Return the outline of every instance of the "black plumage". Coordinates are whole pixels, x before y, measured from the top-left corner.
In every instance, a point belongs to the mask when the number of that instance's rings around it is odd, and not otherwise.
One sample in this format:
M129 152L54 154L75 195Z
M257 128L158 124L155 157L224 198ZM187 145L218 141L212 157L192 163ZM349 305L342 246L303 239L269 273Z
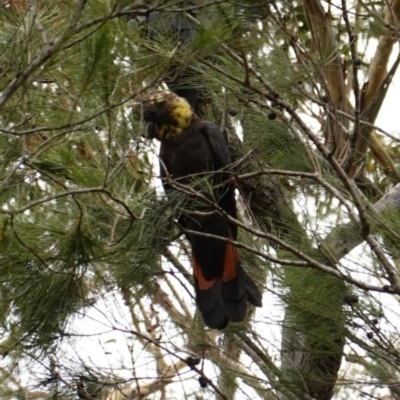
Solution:
M208 234L232 240L237 239L237 226L226 218L218 209L222 210L231 217L236 218L235 184L229 169L231 160L227 143L222 133L217 126L210 122L202 120L195 115L187 101L173 93L165 91L153 91L142 97L144 119L149 123L149 135L161 141L160 154L160 170L165 191L184 189L186 184L195 189L210 202L195 200L194 212L186 205L186 210L179 214L178 219L192 247L192 261L196 290L196 299L206 325L212 328L222 329L231 321L235 322L245 320L248 301L257 306L261 306L261 294L252 279L241 268L239 250L229 242L204 236ZM200 183L208 177L208 185ZM207 191L203 185L212 189Z

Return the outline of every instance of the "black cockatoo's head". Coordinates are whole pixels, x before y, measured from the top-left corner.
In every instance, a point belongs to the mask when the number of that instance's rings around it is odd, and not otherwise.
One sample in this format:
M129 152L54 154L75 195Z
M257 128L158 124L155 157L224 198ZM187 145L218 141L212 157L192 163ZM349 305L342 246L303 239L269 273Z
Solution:
M150 137L162 140L170 138L178 135L189 126L192 120L193 114L192 108L185 98L179 97L173 92L157 90L153 90L146 93L139 98L138 105L142 107L143 111L143 117L146 122L150 123L149 130Z

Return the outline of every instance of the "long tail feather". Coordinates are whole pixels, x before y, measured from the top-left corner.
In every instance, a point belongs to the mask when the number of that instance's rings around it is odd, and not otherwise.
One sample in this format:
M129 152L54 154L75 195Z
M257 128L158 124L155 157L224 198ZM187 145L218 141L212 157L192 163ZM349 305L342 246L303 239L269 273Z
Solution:
M261 294L254 282L245 272L240 265L239 254L237 248L227 243L224 260L223 276L210 279L205 278L201 265L193 255L192 261L195 279L196 295L196 299L204 321L207 326L214 329L222 329L228 325L229 321L235 322L239 322L245 319L247 312L247 301L257 306L261 306Z

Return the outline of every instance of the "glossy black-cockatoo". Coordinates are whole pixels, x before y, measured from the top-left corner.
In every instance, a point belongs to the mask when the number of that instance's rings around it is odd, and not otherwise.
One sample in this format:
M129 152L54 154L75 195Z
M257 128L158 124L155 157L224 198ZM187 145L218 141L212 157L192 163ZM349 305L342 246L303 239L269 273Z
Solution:
M231 159L227 143L222 133L217 126L210 122L202 120L194 114L187 100L169 91L151 91L140 98L143 109L144 120L150 123L148 129L150 137L161 141L160 154L160 171L166 193L176 189L175 182L179 185L188 185L197 190L202 187L198 185L199 175L212 175L210 182L213 189L211 193L204 190L200 192L215 202L216 208L211 204L198 206L201 212L196 213L183 211L177 218L192 246L192 262L196 293L196 300L206 325L211 328L220 329L226 327L229 321L236 322L246 319L247 301L257 306L261 306L261 294L254 282L242 268L238 248L227 241L203 236L209 234L232 240L237 239L237 226L216 209L218 207L230 216L236 219L235 185L229 170Z

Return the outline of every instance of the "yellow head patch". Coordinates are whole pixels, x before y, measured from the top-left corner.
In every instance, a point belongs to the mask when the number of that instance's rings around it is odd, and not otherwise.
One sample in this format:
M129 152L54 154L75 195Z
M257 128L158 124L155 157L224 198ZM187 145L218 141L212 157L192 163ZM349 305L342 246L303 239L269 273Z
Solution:
M169 138L178 135L186 128L190 125L193 115L192 108L185 98L179 97L174 92L154 90L143 95L140 100L143 104L144 118L147 122L151 122L156 125L155 133L157 138L161 140Z

